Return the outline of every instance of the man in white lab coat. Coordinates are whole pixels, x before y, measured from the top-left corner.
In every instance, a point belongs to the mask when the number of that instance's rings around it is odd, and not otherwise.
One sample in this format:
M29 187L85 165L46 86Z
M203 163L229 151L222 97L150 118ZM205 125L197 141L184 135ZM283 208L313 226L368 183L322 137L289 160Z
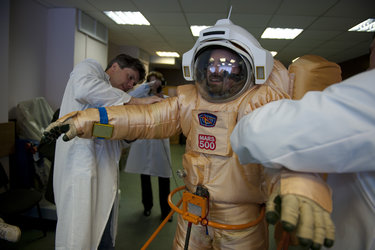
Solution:
M76 138L67 143L58 140L56 146L54 177L54 192L58 219L56 233L56 249L92 250L97 249L111 249L114 245L117 223L118 202L117 198L118 182L118 165L122 147L126 146L125 142L120 140L112 141L97 139L91 140ZM83 110L90 107L98 107L128 104L146 104L156 102L162 99L156 97L144 98L133 98L126 93L136 83L144 79L145 73L144 67L139 60L126 55L122 54L112 60L104 71L99 63L91 59L87 59L75 66L66 87L61 107L60 117L74 110Z
M126 164L125 172L132 173L136 173L141 175L142 203L144 207L143 216L150 216L153 205L153 195L151 181L151 176L155 176L158 177L158 186L159 200L161 215L161 219L163 219L169 214L170 210L168 203L168 196L170 192L170 178L172 174L171 167L171 160L169 138L163 139L139 139L132 143L127 159ZM152 71L147 74L146 83L141 84L134 92L129 92L130 96L145 84L154 83L148 92L142 91L144 95L139 97L145 97L155 95L162 97L167 97L162 95L162 88L165 82L162 72Z
M375 38L371 44L370 65L369 70L348 79L338 84L333 85L322 92L309 92L299 101L283 100L268 104L244 117L237 125L231 136L231 142L233 149L238 155L241 163L257 162L272 168L278 168L283 166L296 171L317 172L329 173L327 181L333 189L333 210L332 217L336 227L336 242L332 249L356 249L371 250L375 249L375 93Z

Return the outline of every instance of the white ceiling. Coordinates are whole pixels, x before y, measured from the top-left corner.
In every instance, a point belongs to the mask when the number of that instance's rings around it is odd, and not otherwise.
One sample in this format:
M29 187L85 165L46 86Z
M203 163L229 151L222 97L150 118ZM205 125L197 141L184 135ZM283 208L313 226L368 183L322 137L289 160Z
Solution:
M177 51L180 55L192 48L196 38L190 33L190 25L214 25L217 20L228 17L230 6L232 6L231 21L236 24L248 30L261 44L265 49L278 52L275 58L283 62L286 66L296 57L307 54L316 54L338 63L369 53L369 45L374 33L346 31L351 27L369 18L375 18L375 0L238 0L36 0L47 7L74 7L80 9L107 26L109 30L109 41L118 45L127 45L139 47L151 55L155 55L155 51ZM149 26L137 26L117 25L102 13L107 10L140 11L152 25ZM298 37L293 40L261 39L260 37L266 27L277 27L300 28L305 29Z

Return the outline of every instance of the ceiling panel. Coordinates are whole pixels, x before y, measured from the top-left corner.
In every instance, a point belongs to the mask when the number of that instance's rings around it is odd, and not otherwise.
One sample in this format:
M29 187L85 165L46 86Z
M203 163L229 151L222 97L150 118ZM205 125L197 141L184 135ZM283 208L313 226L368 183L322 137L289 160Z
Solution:
M337 4L332 8L328 10L325 14L325 16L342 17L358 17L366 19L370 17L375 17L375 1L373 0L359 0L355 1L351 0L340 0L342 1L337 1Z
M175 26L182 26L186 25L186 20L182 14L181 12L174 13L156 12L158 13L152 12L145 12L144 15L149 22L154 26L164 26L168 25Z
M202 13L186 13L186 17L188 22L188 25L206 25L210 26L215 24L217 20L221 19L226 18L225 14L223 13L206 13L208 14Z
M230 0L180 0L181 5L185 13L208 13L206 14L213 13L226 13L226 18L230 7L229 4Z
M287 16L275 15L269 23L268 25L269 27L286 28L300 28L304 29L312 24L316 18L317 17L311 16Z
M275 14L280 15L288 15L292 16L296 15L307 16L320 16L325 13L328 9L335 5L339 1L335 0L313 0L315 1L307 0L290 0L286 1L283 1L282 3Z
M272 15L249 14L244 14L238 13L240 14L235 14L231 15L231 18L232 22L236 24L241 23L241 26L246 27L259 27L263 28L263 32L272 17Z
M131 1L127 0L111 0L107 1L99 0L85 0L90 3L98 9L96 10L103 11L110 11L108 10L115 11L113 10L122 11L135 11L139 10L137 8ZM64 1L66 0L62 0Z
M375 0L261 0L126 0L35 0L47 8L72 7L83 10L89 15L106 25L109 29L109 42L122 46L137 46L151 55L157 50L169 50L178 52L180 55L192 48L197 38L193 37L190 31L190 25L214 25L218 19L227 18L229 11L232 7L230 19L235 24L239 25L250 32L260 43L265 49L278 51L277 59L283 62L286 66L298 55L316 53L336 62L341 62L349 59L367 54L373 33L348 32L347 30L362 21L371 17L375 18ZM115 23L102 13L103 10L129 10L142 12L152 26L122 26ZM304 28L303 32L293 40L259 39L265 28L270 26L275 27Z
M232 16L233 16L237 13L253 14L266 15L271 15L275 13L279 7L282 1L280 0L245 0L247 1L241 0L233 0L231 1L232 11Z
M318 19L309 27L309 29L318 30L335 30L346 31L355 25L363 21L361 18L345 17L322 17Z
M139 11L156 12L156 13L161 12L176 12L180 13L181 12L181 8L179 2L180 1L172 0L165 0L161 1L149 0L133 0L133 3L138 7Z

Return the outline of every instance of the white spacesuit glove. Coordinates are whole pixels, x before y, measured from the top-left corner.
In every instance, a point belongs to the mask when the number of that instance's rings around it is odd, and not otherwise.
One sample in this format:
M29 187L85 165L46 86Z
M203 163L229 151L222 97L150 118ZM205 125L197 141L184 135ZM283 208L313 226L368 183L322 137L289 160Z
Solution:
M298 238L299 244L314 250L319 249L324 245L326 247L332 247L334 242L335 228L330 216L330 211L326 209L320 204L318 202L299 194L288 193L283 194L282 190L282 185L276 185L267 203L266 210L266 219L268 223L273 224L280 220L284 230L288 232L295 232ZM303 181L295 186L295 189L299 185L303 185ZM318 195L324 189L318 189ZM327 194L320 194L323 196L327 196ZM317 190L313 190L314 193Z

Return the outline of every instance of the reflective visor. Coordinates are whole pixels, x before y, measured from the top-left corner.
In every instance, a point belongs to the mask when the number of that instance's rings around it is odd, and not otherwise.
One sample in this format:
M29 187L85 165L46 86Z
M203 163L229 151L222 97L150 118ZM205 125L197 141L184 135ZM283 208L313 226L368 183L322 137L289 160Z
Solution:
M234 99L246 89L251 80L252 72L250 65L243 56L228 48L216 45L206 47L201 51L197 55L194 67L196 84L202 97L208 101L213 102L225 102Z

